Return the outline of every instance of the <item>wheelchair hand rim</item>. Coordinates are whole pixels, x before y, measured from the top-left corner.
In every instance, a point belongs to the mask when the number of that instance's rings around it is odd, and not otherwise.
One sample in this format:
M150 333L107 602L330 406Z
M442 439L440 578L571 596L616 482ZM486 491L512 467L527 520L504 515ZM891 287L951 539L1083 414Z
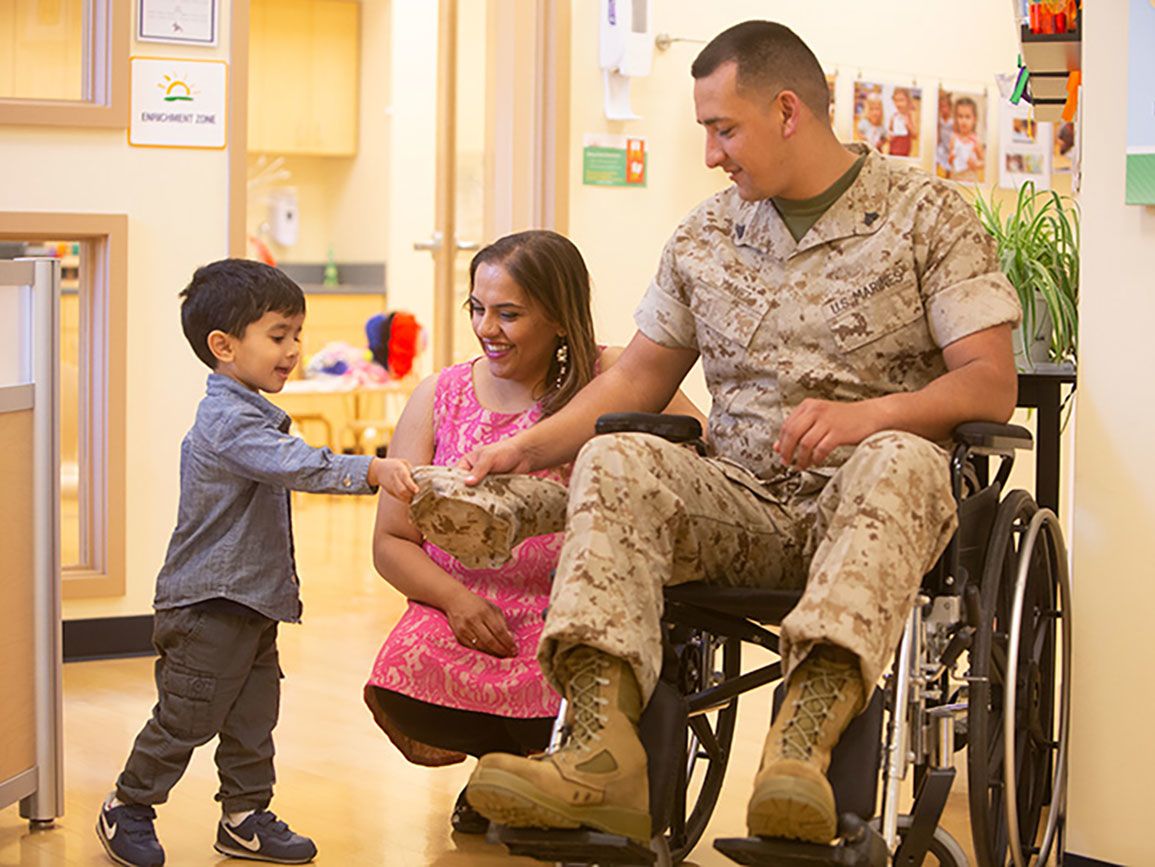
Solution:
M1057 756L1052 781L1054 795L1036 864L1046 863L1061 817L1065 810L1070 694L1071 633L1069 576L1065 548L1062 544L1061 527L1054 512L1046 508L1037 510L1031 520L1020 548L1008 641L1007 674L1018 671L1021 627L1031 561L1039 533L1046 527L1048 540L1051 545L1062 613L1062 669ZM1006 677L1004 708L1004 803L1008 834L1008 844L1015 867L1025 867L1021 845L1016 788L1015 711L1017 703L1017 675Z

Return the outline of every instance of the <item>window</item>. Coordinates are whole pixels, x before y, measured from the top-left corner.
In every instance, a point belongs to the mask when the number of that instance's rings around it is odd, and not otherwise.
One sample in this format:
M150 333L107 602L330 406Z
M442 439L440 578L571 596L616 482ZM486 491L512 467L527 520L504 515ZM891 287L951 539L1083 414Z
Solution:
M65 597L117 595L124 589L125 343L126 217L118 215L0 213L0 258L52 256L61 259L60 354L61 562Z
M126 127L128 118L128 70L130 0L3 0L0 4L0 123L82 126Z

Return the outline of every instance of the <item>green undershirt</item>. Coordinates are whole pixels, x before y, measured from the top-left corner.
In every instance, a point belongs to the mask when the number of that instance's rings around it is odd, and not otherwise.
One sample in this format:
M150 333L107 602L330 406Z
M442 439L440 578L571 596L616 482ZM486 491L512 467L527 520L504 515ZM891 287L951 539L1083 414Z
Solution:
M799 241L832 205L846 192L856 179L866 159L866 154L859 156L851 167L825 191L814 197L803 200L795 200L773 197L772 201L795 241Z

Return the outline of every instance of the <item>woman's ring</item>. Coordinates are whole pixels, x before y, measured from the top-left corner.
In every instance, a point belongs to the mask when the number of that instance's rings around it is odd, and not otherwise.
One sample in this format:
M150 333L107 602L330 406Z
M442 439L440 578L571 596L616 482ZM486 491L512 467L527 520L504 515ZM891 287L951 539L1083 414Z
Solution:
M476 637L474 637L470 639L471 646L472 645L476 646L478 641Z

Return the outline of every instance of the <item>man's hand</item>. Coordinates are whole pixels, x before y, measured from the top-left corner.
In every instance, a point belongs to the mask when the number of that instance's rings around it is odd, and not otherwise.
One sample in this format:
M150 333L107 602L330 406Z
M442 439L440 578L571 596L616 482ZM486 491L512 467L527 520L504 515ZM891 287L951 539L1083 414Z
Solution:
M490 601L462 587L462 592L456 595L452 603L446 607L445 612L451 628L458 642L463 646L499 657L512 657L517 655L518 648L501 609Z
M412 476L410 463L406 460L398 458L375 458L370 465L368 476L369 483L384 490L392 496L404 502L410 502L419 489Z
M532 469L530 456L520 443L520 436L515 436L490 445L474 449L462 456L457 464L457 468L469 471L469 476L465 479L467 485L476 485L490 473L526 473Z
M866 401L847 403L807 398L799 404L786 420L774 447L784 464L802 470L821 465L835 448L844 445L856 445L872 434L885 428L878 401Z

